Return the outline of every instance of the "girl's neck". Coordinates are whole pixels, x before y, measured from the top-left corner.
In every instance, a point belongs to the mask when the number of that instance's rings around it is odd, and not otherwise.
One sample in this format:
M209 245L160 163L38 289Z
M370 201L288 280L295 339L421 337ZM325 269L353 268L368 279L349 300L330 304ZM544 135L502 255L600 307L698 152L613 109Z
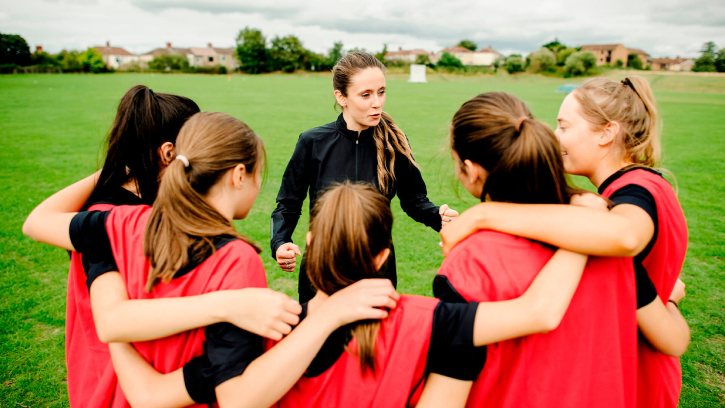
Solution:
M352 117L347 109L343 109L343 117L346 123L348 131L349 130L354 131L359 133L368 128L368 126L364 126L360 124L352 118Z
M315 311L323 302L329 298L329 295L328 295L323 292L318 290L316 294L308 303L307 310L307 314L309 315Z
M132 193L137 196L140 197L140 193L138 189L138 185L137 184L136 179L132 178L124 184L121 187Z
M601 165L596 168L594 173L588 179L598 188L612 175L623 168L627 166L633 164L623 160L619 161L609 160L604 160Z

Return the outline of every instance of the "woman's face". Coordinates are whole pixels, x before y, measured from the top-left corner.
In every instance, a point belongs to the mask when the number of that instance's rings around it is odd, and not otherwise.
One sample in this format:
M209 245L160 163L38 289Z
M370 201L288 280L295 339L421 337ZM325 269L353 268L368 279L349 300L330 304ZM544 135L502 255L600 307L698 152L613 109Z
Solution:
M351 78L351 82L347 90L347 96L343 96L339 91L335 91L336 98L340 104L352 120L348 120L348 128L351 130L360 131L372 127L377 126L380 120L386 98L386 83L384 74L382 70L376 67L369 67L358 72Z
M571 92L565 99L561 105L557 120L557 128L554 133L559 139L561 146L564 166L567 173L589 177L594 173L597 166L606 154L599 142L601 132L592 131L589 124L581 115L580 104Z

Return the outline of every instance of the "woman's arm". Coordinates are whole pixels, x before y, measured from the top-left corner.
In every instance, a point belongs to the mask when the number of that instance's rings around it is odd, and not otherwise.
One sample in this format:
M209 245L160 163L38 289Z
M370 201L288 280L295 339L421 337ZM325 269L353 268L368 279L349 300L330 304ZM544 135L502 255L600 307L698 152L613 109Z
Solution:
M576 205L530 204L517 204L493 202L485 202L472 207L455 219L441 231L443 251L446 255L455 245L476 231L482 229L490 229L543 242L575 252L599 256L632 257L641 252L648 244L654 233L654 224L648 213L635 205L627 204L618 205L608 212L601 211Z
M678 357L684 354L690 342L690 333L689 326L676 305L669 302L663 304L658 295L651 303L637 310L637 318L638 326L643 335L654 348L667 355ZM679 278L670 299L678 304L685 295L685 285Z
M422 177L420 170L409 161L408 158L401 154L396 154L396 160L394 169L396 178L395 185L397 189L397 195L400 201L400 205L404 212L414 220L427 226L437 231L441 229L443 217L439 208L428 199L426 185ZM448 209L448 211L454 212L456 211Z
M252 333L275 340L279 340L291 331L291 327L299 323L300 304L283 294L264 288L250 288L214 292L196 296L172 298L129 300L124 281L118 272L108 272L95 279L92 284L90 293L92 310L98 336L103 343L144 341L161 338L185 331L221 322L227 322Z
M474 346L480 346L536 333L543 333L556 329L563 318L577 288L587 261L587 256L559 249L539 273L525 293L518 298L510 300L493 302L481 302L478 307L474 325Z
M100 171L88 177L54 194L45 200L30 213L23 226L22 232L33 240L69 250L74 250L69 234L69 226L73 217L83 206L90 196L96 184Z
M416 407L419 408L432 408L445 407L449 408L464 407L471 389L473 381L464 381L448 377L434 373L430 373L427 379L420 399Z

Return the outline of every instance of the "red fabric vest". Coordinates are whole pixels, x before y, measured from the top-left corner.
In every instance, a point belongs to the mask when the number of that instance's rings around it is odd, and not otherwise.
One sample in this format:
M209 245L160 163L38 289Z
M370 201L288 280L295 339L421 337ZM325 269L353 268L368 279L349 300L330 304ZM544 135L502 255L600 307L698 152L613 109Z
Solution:
M474 383L468 402L467 407L634 407L636 400L636 288L632 261L627 258L590 258L579 286L559 327L550 333L532 335L489 345L485 367ZM553 249L532 241L493 231L480 231L456 246L443 263L438 273L447 277L455 289L468 301L496 301L512 299L522 295L553 254Z
M143 299L177 297L198 295L215 291L251 287L268 287L261 258L251 246L239 239L225 245L192 271L167 283L157 283L150 294L144 290L149 270L149 264L143 253L143 242L145 227L152 208L145 206L120 206L112 210L107 219L107 230L116 263L125 282L130 299ZM136 350L159 372L168 373L180 368L191 359L203 353L204 327L160 339L133 343ZM94 396L97 406L112 407L130 407L118 383L113 367L109 364L101 379Z
M647 170L637 169L625 173L611 183L603 192L603 196L609 197L618 190L628 185L638 185L648 190L653 197L657 206L658 234L654 245L642 263L655 287L660 298L666 305L684 263L688 241L688 232L684 214L671 185L662 177ZM679 358L668 356L655 350L640 334L638 346L638 408L673 408L677 406L682 384L682 376Z
M71 407L92 407L91 401L92 393L100 381L106 368L111 365L111 361L108 346L99 340L92 314L89 293L86 283L86 275L82 263L82 254L71 252L67 294L66 328L65 332L68 394ZM115 207L110 204L97 204L90 207L88 211L107 211Z
M362 376L358 356L345 351L331 367L319 376L313 377L302 377L297 383L278 403L279 408L317 407L405 407L410 397L410 406L416 406L424 385L423 378L425 372L435 307L439 304L439 299L410 295L401 295L398 305L381 325L376 344L376 373L375 377L369 372ZM354 338L349 345L349 349L356 350L357 345Z

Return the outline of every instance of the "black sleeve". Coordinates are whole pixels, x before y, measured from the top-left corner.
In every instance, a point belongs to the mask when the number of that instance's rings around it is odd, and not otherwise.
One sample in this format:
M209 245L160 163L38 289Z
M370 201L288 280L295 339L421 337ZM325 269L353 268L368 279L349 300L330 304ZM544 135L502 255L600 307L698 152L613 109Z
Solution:
M409 161L407 157L401 153L397 152L396 155L395 171L397 192L401 207L406 214L416 221L425 225L437 231L441 230L441 218L438 212L439 208L428 199L426 186L419 169Z
M486 363L487 347L473 347L473 332L478 303L474 302L466 303L452 303L440 302L436 308L434 314L433 330L431 336L431 342L427 364L427 370L432 373L436 373L448 377L465 381L474 381Z
M626 204L634 205L643 209L651 218L656 228L658 224L657 209L655 200L651 193L642 186L632 184L621 188L613 193L609 198L615 205Z
M111 211L87 211L78 213L71 221L69 229L69 233L71 241L76 251L82 254L82 260L87 279L86 280L86 285L89 291L92 284L96 278L107 272L114 271L118 271L111 247L106 228L106 220Z
M215 387L230 379L241 375L252 361L264 353L262 337L241 329L229 323L218 323L206 327L205 331L206 341L206 352L209 362L202 374L205 379L205 384L210 384Z
M648 305L657 298L657 292L655 287L642 264L636 260L634 260L634 267L636 280L637 302L637 310Z
M276 260L276 251L282 244L292 242L292 235L300 217L303 203L308 193L310 181L310 153L304 139L300 136L292 156L284 172L279 192L276 199L277 205L271 216L271 257Z
M202 355L194 358L183 366L183 376L186 389L191 398L198 404L208 404L216 402L215 387L211 378L205 375L211 364L206 353Z
M112 254L109 256L94 256L83 254L83 264L86 274L86 285L89 292L92 284L98 277L108 272L118 271L118 267Z

